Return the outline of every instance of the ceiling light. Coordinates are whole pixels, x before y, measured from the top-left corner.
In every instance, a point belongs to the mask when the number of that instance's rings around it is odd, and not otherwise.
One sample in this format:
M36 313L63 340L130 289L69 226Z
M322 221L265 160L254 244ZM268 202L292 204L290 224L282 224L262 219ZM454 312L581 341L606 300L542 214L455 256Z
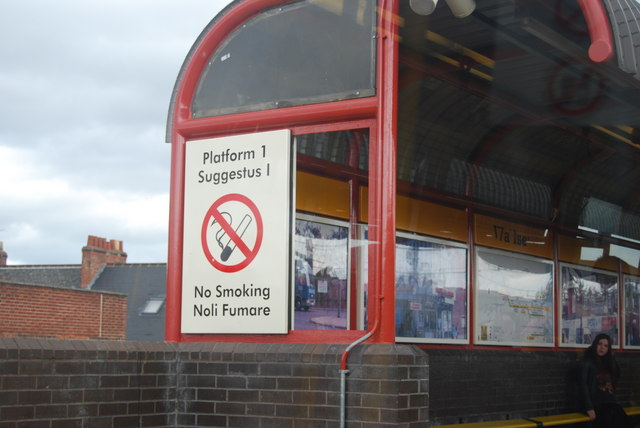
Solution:
M446 0L446 1L454 16L458 18L463 18L469 16L474 11L476 7L475 0Z
M413 11L417 14L422 15L430 15L434 11L437 4L438 0L410 0L410 6Z

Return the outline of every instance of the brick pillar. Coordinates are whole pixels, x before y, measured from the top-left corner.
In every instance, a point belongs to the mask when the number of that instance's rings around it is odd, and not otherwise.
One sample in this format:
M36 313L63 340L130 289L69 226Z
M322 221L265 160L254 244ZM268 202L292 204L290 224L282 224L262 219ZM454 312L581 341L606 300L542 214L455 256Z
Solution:
M87 244L82 249L81 288L87 288L92 282L103 267L109 264L122 264L126 263L127 254L123 250L123 245L122 241L116 240L110 240L94 236L89 236Z
M3 249L3 243L4 242L0 241L0 266L6 266L7 264L7 254Z

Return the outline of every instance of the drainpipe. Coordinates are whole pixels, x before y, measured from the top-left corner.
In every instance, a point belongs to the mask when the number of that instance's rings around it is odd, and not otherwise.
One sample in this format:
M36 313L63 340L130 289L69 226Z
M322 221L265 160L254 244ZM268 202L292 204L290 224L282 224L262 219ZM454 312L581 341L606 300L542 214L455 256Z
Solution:
M340 369L340 428L344 428L346 421L346 377L349 372L347 368L347 360L349 352L356 346L370 338L377 330L379 325L379 313L373 326L366 334L350 344L342 354ZM380 303L378 303L378 307L381 307Z
M397 60L397 12L399 5L399 0L380 0L378 5L379 15L378 19L379 27L376 37L379 41L378 48L378 87L381 91L378 95L377 128L379 132L377 138L381 140L395 141L397 110L393 100L397 89L397 69L395 65ZM381 275L377 275L374 297L376 295L375 321L373 326L366 334L349 345L342 354L340 369L340 428L345 428L346 390L347 360L349 353L354 347L370 338L380 329L382 314L382 299L384 298L381 285L384 280ZM381 174L381 171L390 171L395 178L395 152L390 156L386 156L383 145L376 154L375 158L377 174ZM383 215L381 227L385 230L391 228L395 237L395 212L391 210L391 214ZM386 196L395 198L395 181L392 180L391 188L387 182ZM378 217L385 208L378 206L373 211L373 216L378 221L382 220ZM379 266L383 259L382 255L378 254L375 264ZM381 202L379 195L375 204L389 203L389 201ZM391 167L387 170L384 161L391 162ZM388 335L389 331L382 331L383 335Z

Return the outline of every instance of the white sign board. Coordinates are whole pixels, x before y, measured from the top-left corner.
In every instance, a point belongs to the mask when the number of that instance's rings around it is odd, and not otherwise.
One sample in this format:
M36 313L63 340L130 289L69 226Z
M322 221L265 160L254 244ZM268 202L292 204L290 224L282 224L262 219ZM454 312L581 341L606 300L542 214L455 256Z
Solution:
M181 327L182 333L233 334L263 334L286 333L288 329L288 269L290 260L291 206L291 139L289 130L275 131L186 142Z

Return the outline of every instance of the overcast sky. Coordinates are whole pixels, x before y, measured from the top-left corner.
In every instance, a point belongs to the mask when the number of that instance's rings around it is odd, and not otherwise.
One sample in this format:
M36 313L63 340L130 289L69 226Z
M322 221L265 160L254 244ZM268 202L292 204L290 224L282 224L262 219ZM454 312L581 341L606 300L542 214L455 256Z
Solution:
M230 0L3 0L0 15L0 238L8 255L8 264L80 264L81 250L90 235L123 241L130 263L166 262L167 246L170 146L164 142L166 117L173 85L186 54L202 30Z

